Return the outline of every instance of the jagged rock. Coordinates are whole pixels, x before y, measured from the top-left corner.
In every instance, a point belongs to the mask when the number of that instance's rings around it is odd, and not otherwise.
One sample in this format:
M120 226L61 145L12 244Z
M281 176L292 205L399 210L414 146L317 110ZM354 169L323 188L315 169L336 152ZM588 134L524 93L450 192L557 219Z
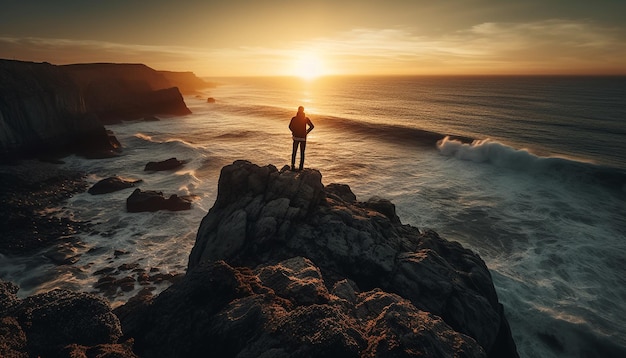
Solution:
M174 157L163 161L155 162L148 162L145 167L143 171L158 171L173 170L178 168L184 165L185 161L179 161Z
M126 180L122 178L118 177L109 177L99 181L91 187L88 191L90 194L95 195L104 194L121 190L128 188L134 187L138 183L142 182L142 180Z
M516 349L488 270L479 256L455 242L449 242L432 231L420 232L417 228L402 224L396 214L394 205L386 199L374 198L367 202L357 202L347 186L330 185L325 188L321 182L321 173L311 169L295 172L283 169L279 171L272 165L261 167L245 161L237 161L221 170L216 202L202 221L189 260L188 268L191 272L203 262L226 261L229 265L252 268L297 257L305 257L315 263L326 279L326 288L345 280L366 291L379 289L407 300L417 309L438 317L458 333L468 335L477 341L491 357L502 356L517 356Z
M154 299L131 300L132 310L118 309L126 335L135 338L135 351L141 356L202 356L209 352L214 356L225 357L418 357L485 357L484 351L472 338L454 331L440 318L418 309L407 300L397 295L376 290L365 292L352 291L353 302L328 292L326 282L317 266L307 258L295 257L272 265L262 265L254 270L243 267L233 267L222 261L201 263L183 278Z
M171 195L167 200L161 191L143 191L140 189L135 189L131 195L127 199L127 212L152 212L160 210L178 211L185 210L189 210L191 207L191 200L184 197L180 197L175 194Z
M120 323L106 302L97 296L58 289L26 298L21 300L16 297L17 290L15 285L0 280L0 298L3 308L0 312L0 331L7 331L7 335L1 335L0 344L0 353L4 356L12 356L1 351L10 347L10 352L16 356L59 356L61 351L68 345L73 344L85 346L93 346L103 344L115 344L122 334Z
M328 196L333 195L337 197L336 200L344 201L350 203L354 203L357 199L355 194L353 193L348 185L344 184L331 183L324 188Z

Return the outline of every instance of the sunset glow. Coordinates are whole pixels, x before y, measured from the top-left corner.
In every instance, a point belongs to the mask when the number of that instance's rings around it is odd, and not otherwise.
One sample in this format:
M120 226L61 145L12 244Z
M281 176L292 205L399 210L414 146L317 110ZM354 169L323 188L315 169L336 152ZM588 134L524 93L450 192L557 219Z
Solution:
M309 80L313 79L325 74L325 71L323 63L317 55L313 53L304 53L299 55L294 64L293 75L304 79Z
M52 2L36 0L12 4L11 11L0 12L0 58L61 64L85 62L101 62L144 63L152 68L179 71L192 71L201 76L296 76L309 79L324 75L368 75L547 74L626 74L626 26L620 14L626 13L626 2L602 0L593 3L547 2L538 0L502 2L488 0L466 1L445 0L434 2L404 1L329 1L255 1L178 3L168 2L146 5L146 1L82 3L63 1ZM168 26L154 26L154 19L165 19Z

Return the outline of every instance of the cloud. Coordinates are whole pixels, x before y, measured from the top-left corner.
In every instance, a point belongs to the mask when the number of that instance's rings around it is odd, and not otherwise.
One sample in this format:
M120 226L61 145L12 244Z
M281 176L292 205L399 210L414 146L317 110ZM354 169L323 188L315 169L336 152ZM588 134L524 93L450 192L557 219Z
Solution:
M325 72L333 74L448 74L605 73L626 74L626 45L623 30L601 26L593 22L553 19L526 23L484 22L462 30L424 35L409 27L387 28L357 28L331 36L291 42L281 47L247 47L197 48L188 47L131 45L105 42L58 39L0 37L0 57L59 63L94 62L140 62L157 69L191 70L204 75L285 75L304 54L314 54L323 61Z
M458 74L462 73L499 74L619 73L626 74L626 46L622 40L623 35L619 30L600 26L593 23L555 19L526 23L502 23L490 22L478 24L463 30L435 35L421 35L409 28L377 29L359 28L340 33L335 36L294 42L283 48L246 47L215 50L210 57L235 60L230 65L249 70L264 69L262 73L271 73L288 65L289 59L304 52L316 53L324 58L328 72L334 73L425 74Z
M62 64L88 62L118 62L154 64L169 64L174 65L182 63L192 62L198 55L198 50L191 48L172 47L162 46L132 45L98 41L28 37L20 38L4 36L0 38L0 57L10 59L41 62L50 62L56 64Z

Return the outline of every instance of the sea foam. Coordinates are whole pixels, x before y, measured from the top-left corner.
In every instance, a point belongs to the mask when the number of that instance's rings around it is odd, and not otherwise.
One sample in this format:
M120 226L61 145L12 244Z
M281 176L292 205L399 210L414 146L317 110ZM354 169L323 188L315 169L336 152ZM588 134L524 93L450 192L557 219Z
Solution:
M626 173L618 169L599 166L593 163L555 156L547 157L538 156L525 149L517 149L502 143L489 139L475 140L470 143L465 143L447 136L437 142L437 148L442 155L468 161L491 164L495 166L533 174L545 174L567 182L575 181L590 184L597 184L626 192Z

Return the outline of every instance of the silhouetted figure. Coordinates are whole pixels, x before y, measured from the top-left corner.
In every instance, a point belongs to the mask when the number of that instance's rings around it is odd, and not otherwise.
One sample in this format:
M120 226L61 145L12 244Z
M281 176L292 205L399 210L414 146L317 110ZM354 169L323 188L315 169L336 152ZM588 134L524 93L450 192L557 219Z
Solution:
M292 133L293 143L291 162L291 170L295 170L295 160L298 147L300 147L300 159L299 170L302 170L305 158L306 138L309 132L313 130L314 126L310 119L304 114L304 108L300 106L296 115L297 116L292 117L289 127Z

